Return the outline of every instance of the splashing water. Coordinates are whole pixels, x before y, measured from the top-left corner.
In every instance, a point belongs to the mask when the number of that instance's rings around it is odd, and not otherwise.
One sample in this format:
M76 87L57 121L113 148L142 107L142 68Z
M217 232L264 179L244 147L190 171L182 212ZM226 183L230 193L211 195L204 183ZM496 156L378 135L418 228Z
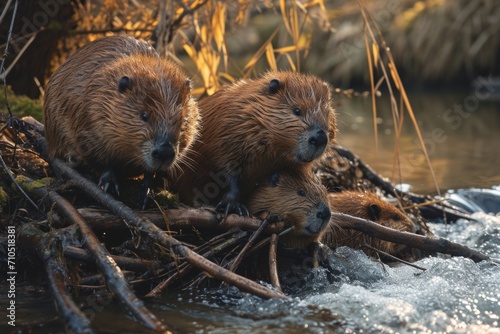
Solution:
M500 333L500 266L492 262L475 263L469 259L459 257L449 258L443 256L426 258L414 263L428 270L424 271L404 265L390 268L373 261L360 251L342 247L330 255L330 269L320 268L296 273L303 283L299 288L288 284L288 295L292 297L286 301L274 300L266 301L231 290L223 292L225 300L221 301L221 291L198 295L195 301L210 307L212 313L215 308L223 312L217 324L209 330L216 333L256 333L269 331L287 333L321 333L325 332L372 333ZM476 212L472 216L476 221L461 220L452 224L429 224L436 235L482 251L492 258L500 258L500 217Z

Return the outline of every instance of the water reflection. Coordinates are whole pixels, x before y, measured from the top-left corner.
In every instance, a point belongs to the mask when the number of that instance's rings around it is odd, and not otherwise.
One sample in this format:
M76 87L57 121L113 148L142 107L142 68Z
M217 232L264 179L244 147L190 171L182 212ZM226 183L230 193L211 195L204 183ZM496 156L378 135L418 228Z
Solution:
M476 187L488 188L500 184L500 121L500 101L483 101L471 98L471 95L466 92L450 94L411 94L410 98L440 189ZM428 193L435 193L432 177L424 156L411 120L406 112L404 116L402 136L399 143L400 156L395 161L395 126L387 97L382 97L378 100L378 151L375 145L373 119L370 99L358 98L342 99L337 109L340 130L338 140L340 144L351 149L379 173L397 183L409 183L415 192ZM399 162L400 168L396 167Z

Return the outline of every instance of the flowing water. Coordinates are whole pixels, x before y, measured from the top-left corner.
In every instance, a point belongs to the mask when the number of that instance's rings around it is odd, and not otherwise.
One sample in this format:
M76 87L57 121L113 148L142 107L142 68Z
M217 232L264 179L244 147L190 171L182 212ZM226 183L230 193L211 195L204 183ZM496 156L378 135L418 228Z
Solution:
M291 268L283 282L289 300L265 300L238 292L236 288L216 289L198 289L167 294L162 298L146 303L175 332L188 333L464 333L500 333L500 266L491 262L476 263L466 258L431 257L415 262L426 271L404 265L391 267L372 261L361 252L345 248L340 248L331 254L328 268L309 269L298 267ZM477 187L493 189L487 199L473 190L451 192L447 195L468 208L472 208L474 221L461 220L449 225L433 223L430 228L437 235L466 245L483 252L493 258L500 259L500 189L493 187L500 184L500 106L499 102L481 101L469 113L453 114L454 104L471 103L466 96L455 95L450 97L412 96L415 110L439 186L441 190ZM409 117L405 114L404 135L400 138L401 168L393 170L394 127L387 104L381 103L378 123L379 139L377 151L375 145L369 99L344 100L338 110L340 128L339 143L350 148L382 175L391 177L393 181L409 184L416 193L435 193L433 181L414 135ZM54 318L55 310L51 299L42 292L30 291L19 297L16 329L5 327L6 320L0 324L0 332L23 333L64 333L60 320L45 322ZM97 333L130 333L147 332L140 326L123 316L119 307L106 298L96 295L85 309ZM46 324L38 328L42 318ZM5 303L0 300L0 306L4 309Z

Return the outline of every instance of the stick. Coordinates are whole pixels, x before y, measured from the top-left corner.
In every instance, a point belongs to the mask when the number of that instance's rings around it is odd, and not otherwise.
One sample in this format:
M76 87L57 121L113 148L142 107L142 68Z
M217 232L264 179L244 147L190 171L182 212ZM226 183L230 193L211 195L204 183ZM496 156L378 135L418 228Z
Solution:
M52 293L58 307L58 312L62 313L66 323L70 325L73 332L78 333L93 333L89 321L84 314L73 301L66 287L66 264L62 255L62 240L75 240L74 235L77 230L72 227L59 230L56 232L43 233L34 223L23 224L18 235L19 244L24 250L36 255L43 261Z
M241 290L251 293L265 299L274 298L287 299L282 293L274 291L254 282L247 279L239 275L237 275L215 264L196 253L191 251L186 247L182 245L178 245L178 253L192 263L196 263L199 268L205 271L215 278L229 283L237 287Z
M241 261L247 252L248 250L253 244L257 238L262 232L269 223L269 215L262 221L261 225L258 230L254 232L248 241L238 255L229 263L229 267L228 269L233 272L235 271L241 262Z
M279 279L277 267L277 246L279 238L277 234L272 234L271 237L270 241L269 256L269 269L270 279L272 286L276 288L278 291L282 292L282 290Z
M366 243L363 243L365 244L361 247L365 247L392 259L394 260L413 267L423 271L426 271L427 269L416 265L399 258L388 253L371 246Z
M121 269L133 271L138 272L144 272L150 270L155 270L159 268L162 263L159 261L129 258L122 256L111 255L111 257ZM95 264L94 258L90 255L88 251L77 247L71 246L64 246L64 256L76 260L88 263Z
M348 215L342 213L332 212L333 223L343 228L348 228L356 230L373 237L383 240L406 245L406 246L434 252L438 252L455 256L461 256L469 258L475 262L479 262L485 260L490 260L489 257L468 247L442 238L432 237L428 237L392 229L361 218Z
M81 216L69 202L54 191L49 191L49 199L54 202L60 211L69 219L80 228L82 235L83 243L95 260L98 266L103 273L108 287L114 294L120 302L123 305L148 328L158 331L165 332L165 326L145 307L143 302L137 298L130 288L122 272L105 247L102 246L99 240L92 230L87 225Z
M65 280L66 274L65 265L62 254L60 241L51 240L43 255L50 287L59 309L65 319L65 321L75 333L94 333L90 326L90 322L82 311L78 307L72 299L67 289Z

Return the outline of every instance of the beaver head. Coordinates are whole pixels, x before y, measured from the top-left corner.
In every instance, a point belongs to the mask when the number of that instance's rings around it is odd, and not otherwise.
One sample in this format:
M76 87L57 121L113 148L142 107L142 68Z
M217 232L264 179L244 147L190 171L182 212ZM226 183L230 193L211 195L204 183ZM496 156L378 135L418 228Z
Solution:
M329 223L331 214L327 199L327 195L326 188L321 184L319 180L309 169L304 168L299 170L276 172L270 175L265 183L259 185L251 195L247 202L249 211L256 215L262 215L266 213L276 215L286 223L291 225L295 228L290 234L285 237L285 241L289 246L297 248L304 248L310 243L316 240Z
M323 154L328 143L333 143L335 139L336 123L334 112L331 103L331 97L329 84L312 75L307 75L290 72L269 72L264 75L262 82L267 93L262 95L271 101L262 106L273 111L273 123L264 125L276 136L273 145L283 148L290 157L288 160L303 163L310 162Z
M339 212L366 219L390 228L405 232L415 232L416 227L410 219L401 211L395 206L372 193L356 191L346 191L339 193L332 193L328 195L330 206L333 212ZM361 248L365 243L371 246L395 256L405 246L369 237L358 231L342 229L335 224L336 217L332 217L332 222L322 238L323 242L331 247L348 246L352 248Z
M176 66L157 57L135 55L131 57L122 57L98 70L94 75L95 79L90 81L82 95L88 97L82 103L83 110L88 110L88 117L86 121L90 123L100 138L107 138L103 143L101 139L93 141L92 136L82 136L81 146L85 157L85 151L101 151L102 162L110 161L125 165L133 171L142 172L164 171L170 168L191 144L197 131L198 123L198 110L195 102L191 96L190 82Z

